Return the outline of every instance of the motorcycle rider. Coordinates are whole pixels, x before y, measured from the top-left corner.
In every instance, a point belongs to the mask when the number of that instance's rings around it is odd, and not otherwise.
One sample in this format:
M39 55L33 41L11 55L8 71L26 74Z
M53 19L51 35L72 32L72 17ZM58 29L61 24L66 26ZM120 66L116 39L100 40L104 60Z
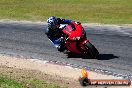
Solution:
M47 19L48 27L46 31L47 32L45 32L49 39L53 42L55 46L58 50L59 51L64 51L65 50L64 47L64 40L62 34L63 36L62 30L63 29L59 28L61 23L62 24L67 24L71 25L72 29L75 30L75 28L74 24L72 24L73 21L72 20L68 20L59 18L54 17L56 16L52 16Z

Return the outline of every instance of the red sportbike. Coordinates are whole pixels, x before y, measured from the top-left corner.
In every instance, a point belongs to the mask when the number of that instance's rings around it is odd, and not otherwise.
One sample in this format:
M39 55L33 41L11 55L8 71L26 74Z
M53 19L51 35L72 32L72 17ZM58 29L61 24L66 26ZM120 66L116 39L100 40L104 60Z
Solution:
M64 41L65 43L64 48L71 52L76 54L80 54L84 56L88 56L88 57L90 56L92 58L98 58L99 54L98 50L93 46L95 45L92 45L89 41L86 36L86 33L81 24L82 23L78 23L74 22L73 23L76 29L74 31L71 26L72 25L65 25L62 30L62 31L64 34Z

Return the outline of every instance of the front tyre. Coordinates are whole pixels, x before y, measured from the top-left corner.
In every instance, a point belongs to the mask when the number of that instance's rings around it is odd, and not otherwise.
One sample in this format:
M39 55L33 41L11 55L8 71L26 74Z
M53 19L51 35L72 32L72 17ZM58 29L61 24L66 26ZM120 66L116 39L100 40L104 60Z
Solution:
M88 41L85 45L85 47L87 51L87 52L90 56L92 58L99 58L99 54L98 50L93 46L95 45L93 45L89 42Z

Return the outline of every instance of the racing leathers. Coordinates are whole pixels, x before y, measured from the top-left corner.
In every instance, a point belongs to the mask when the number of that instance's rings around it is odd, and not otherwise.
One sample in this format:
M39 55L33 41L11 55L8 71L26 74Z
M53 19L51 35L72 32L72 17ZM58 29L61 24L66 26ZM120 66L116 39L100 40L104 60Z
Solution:
M59 51L64 51L65 50L64 45L64 39L62 35L63 35L62 30L63 29L59 28L61 23L62 24L68 24L72 26L73 30L75 30L75 27L73 23L72 25L72 20L68 20L59 18L57 18L57 25L55 26L57 26L55 30L51 29L51 27L48 27L46 31L46 33L48 37L52 42L58 50Z

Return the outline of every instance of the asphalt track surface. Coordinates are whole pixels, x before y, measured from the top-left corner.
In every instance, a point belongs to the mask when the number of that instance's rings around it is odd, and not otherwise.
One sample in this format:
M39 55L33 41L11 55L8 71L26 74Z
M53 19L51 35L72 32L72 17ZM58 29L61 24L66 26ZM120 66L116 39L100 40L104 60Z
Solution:
M59 61L59 63L63 63L70 64L71 66L79 68L84 67L89 70L98 71L96 72L101 72L112 75L124 77L129 76L132 80L132 28L130 27L107 26L93 25L95 26L91 25L84 26L85 29L87 33L87 37L94 46L99 50L100 54L100 58L96 59L83 59L79 56L75 55L71 55L68 59L67 55L57 51L57 50L48 39L45 34L44 31L46 29L46 25L45 24L25 23L0 22L0 54L5 54L9 55L22 56L28 58L50 61Z

